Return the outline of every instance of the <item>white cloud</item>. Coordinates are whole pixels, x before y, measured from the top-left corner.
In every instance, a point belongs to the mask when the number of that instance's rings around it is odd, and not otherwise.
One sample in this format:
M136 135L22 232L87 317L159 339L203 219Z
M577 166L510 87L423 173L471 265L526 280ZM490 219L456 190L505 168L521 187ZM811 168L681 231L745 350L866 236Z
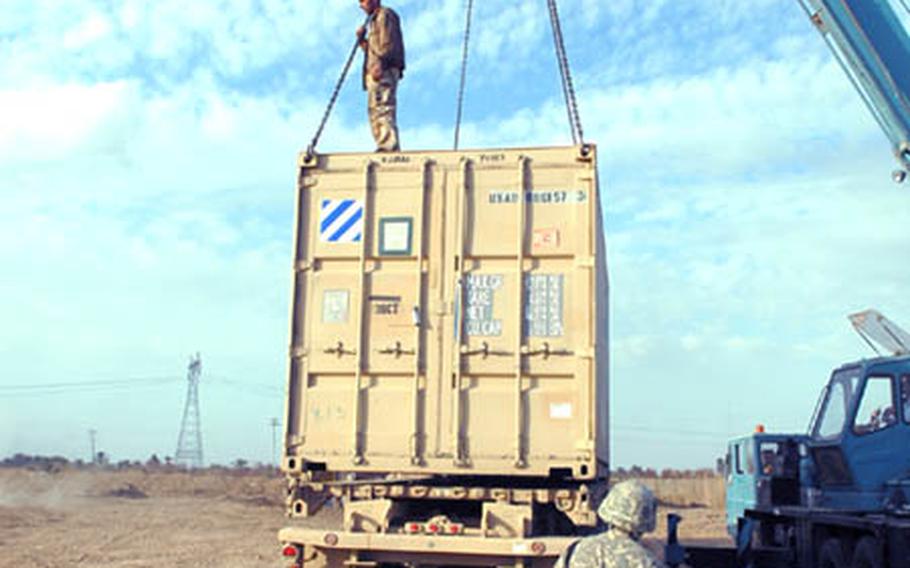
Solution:
M0 90L0 163L17 164L32 160L42 161L95 150L124 126L120 119L130 114L129 107L138 102L133 85L122 81L92 85L70 84L52 84L15 90Z
M108 18L96 12L89 15L63 35L63 44L65 48L72 50L81 48L105 38L111 33L112 28Z

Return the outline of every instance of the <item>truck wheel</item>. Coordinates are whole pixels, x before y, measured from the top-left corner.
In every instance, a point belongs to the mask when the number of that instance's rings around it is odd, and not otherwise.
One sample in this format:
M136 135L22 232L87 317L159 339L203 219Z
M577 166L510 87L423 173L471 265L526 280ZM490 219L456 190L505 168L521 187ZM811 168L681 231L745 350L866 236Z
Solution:
M871 536L861 538L857 545L852 559L851 568L882 568L884 565L881 552L881 547L875 538Z
M847 568L847 564L842 546L840 541L834 538L829 538L823 542L821 546L818 550L818 555L817 562L818 568Z

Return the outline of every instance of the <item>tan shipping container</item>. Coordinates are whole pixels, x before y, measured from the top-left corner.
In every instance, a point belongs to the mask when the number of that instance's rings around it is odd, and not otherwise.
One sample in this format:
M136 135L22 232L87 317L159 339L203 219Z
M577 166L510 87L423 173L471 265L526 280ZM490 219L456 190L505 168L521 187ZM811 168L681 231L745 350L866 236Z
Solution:
M295 238L284 468L290 473L310 471L439 475L557 477L582 481L607 477L609 462L608 293L605 250L594 145L576 147L322 155L300 158Z

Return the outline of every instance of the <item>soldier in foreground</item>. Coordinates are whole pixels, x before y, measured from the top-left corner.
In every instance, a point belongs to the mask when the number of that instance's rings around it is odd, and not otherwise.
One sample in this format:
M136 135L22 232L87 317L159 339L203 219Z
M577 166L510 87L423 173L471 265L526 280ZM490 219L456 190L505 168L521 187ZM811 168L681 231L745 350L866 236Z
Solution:
M400 151L396 112L396 99L397 85L405 68L405 53L398 15L392 9L381 6L381 0L358 0L362 10L371 16L368 30L362 26L357 31L360 47L364 51L363 88L368 92L368 114L372 133L377 145L377 152Z
M598 509L598 516L610 526L606 532L577 541L565 550L556 563L555 568L664 568L664 564L658 560L638 541L642 535L654 530L656 521L656 503L653 494L646 486L636 481L624 481L613 487Z

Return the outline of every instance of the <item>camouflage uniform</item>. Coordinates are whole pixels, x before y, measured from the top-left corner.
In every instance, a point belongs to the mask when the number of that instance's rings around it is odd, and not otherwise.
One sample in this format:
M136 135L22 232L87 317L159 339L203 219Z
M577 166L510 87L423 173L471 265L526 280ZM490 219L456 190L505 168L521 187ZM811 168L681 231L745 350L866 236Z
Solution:
M654 530L656 518L656 504L652 492L642 484L636 481L624 481L613 487L598 509L598 516L610 526L607 531L599 535L582 539L571 546L560 556L556 563L556 568L664 568L663 563L658 560L638 541L642 534Z
M405 68L405 54L398 14L389 8L380 6L376 10L369 28L368 40L362 44L365 54L363 70L363 86L368 94L368 115L372 133L377 145L377 151L396 151L400 150L396 113L396 98L397 85ZM374 79L371 72L376 66L382 71L379 80Z

